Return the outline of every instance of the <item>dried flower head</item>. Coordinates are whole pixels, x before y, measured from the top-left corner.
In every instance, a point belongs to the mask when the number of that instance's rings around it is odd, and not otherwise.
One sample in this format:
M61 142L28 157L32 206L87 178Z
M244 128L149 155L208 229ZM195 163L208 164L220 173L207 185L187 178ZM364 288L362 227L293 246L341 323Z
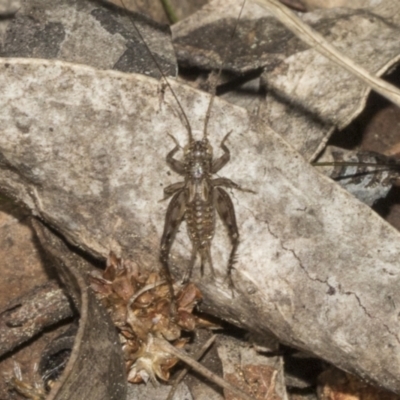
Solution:
M175 357L158 348L153 342L152 337L161 337L171 342L177 347L183 347L187 340L181 338L182 330L192 331L198 327L204 325L204 321L195 316L192 312L196 305L201 299L201 294L198 288L192 283L182 286L174 285L175 300L171 298L167 282L157 273L142 273L136 263L119 258L111 252L108 259L105 271L101 274L96 271L90 275L91 286L110 313L112 319L119 330L126 364L128 371L128 381L133 382L140 382L149 380L155 384L158 379L167 380L171 369L178 361ZM171 310L176 310L173 316Z

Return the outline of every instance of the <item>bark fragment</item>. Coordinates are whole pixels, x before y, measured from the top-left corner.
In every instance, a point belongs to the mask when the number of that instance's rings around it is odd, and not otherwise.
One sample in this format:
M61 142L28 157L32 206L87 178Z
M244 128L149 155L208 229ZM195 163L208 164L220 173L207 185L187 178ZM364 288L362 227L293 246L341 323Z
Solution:
M80 398L98 400L121 400L126 398L126 377L119 340L115 329L107 313L98 302L79 271L89 268L88 263L80 257L70 251L64 243L47 228L38 221L33 220L32 223L40 242L50 259L52 259L61 279L71 295L80 314L79 326L71 356L59 381L55 383L49 395L47 400L65 400L79 397Z
M12 351L14 348L30 339L47 327L55 324L69 317L73 317L73 312L71 308L67 297L61 288L54 281L50 281L40 287L35 288L30 293L15 299L6 306L4 310L0 312L0 354L1 356L8 352Z

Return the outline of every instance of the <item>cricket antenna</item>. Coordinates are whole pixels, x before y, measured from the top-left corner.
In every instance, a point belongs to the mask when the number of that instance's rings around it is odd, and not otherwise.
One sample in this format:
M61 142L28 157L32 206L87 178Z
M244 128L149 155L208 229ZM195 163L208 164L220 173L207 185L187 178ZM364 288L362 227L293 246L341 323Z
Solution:
M167 86L171 92L179 108L180 112L181 119L185 126L187 130L189 137L189 141L192 142L193 138L192 129L188 119L184 110L179 100L174 91L161 67L153 53L151 51L143 36L133 20L132 19L127 10L128 10L123 0L119 0L124 9L125 13L132 23L133 26L140 39L143 43L147 52L149 54L160 73Z
M226 47L220 67L212 85L212 91L211 96L206 115L204 124L203 137L205 139L207 139L207 129L210 117L211 111L216 93L216 88L222 72L224 66L227 60L228 56L230 52L234 37L235 37L236 33L243 10L247 0L244 0L241 6L241 8L229 41L229 45Z

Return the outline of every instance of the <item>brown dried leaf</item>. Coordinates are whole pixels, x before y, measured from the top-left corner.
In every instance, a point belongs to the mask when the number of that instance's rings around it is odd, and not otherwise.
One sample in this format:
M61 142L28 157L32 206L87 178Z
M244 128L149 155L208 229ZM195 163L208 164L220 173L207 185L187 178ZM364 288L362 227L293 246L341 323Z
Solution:
M400 396L394 394L370 385L358 378L345 372L332 368L322 373L319 377L318 400L399 400Z
M257 400L287 400L288 397L284 383L284 379L283 360L279 356L267 357L258 354L255 349L250 347L248 343L244 343L238 340L228 337L223 337L218 340L217 345L218 354L222 362L224 374L224 378L236 386L248 393ZM229 391L225 391L225 396L227 400L237 400L240 398ZM277 342L270 337L269 349L273 349L270 346L277 346Z
M257 400L281 400L283 399L276 394L275 389L276 370L268 366L258 365L242 365L237 367L237 373L225 374L225 379L226 379L233 384L251 395ZM238 396L232 394L228 391L225 391L225 400L241 400Z
M185 312L191 313L196 304L200 302L202 298L201 291L192 283L187 284L179 293L177 299L177 304L178 310L187 311Z

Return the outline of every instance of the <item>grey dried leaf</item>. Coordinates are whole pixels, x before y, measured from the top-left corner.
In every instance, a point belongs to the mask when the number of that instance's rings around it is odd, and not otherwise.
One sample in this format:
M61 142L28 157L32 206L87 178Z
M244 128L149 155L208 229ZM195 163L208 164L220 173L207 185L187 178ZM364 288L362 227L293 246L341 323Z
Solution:
M395 182L399 177L400 166L391 158L372 152L358 152L345 150L334 146L327 146L323 155L318 161L318 163L332 163L337 165L323 167L324 173L329 176L349 192L361 201L370 206L371 206L378 200L386 197ZM359 165L340 165L340 163L353 163Z
M142 13L148 15L152 20L157 21L161 23L167 24L169 22L162 3L156 0L146 0L144 3L143 0L139 1L135 0L106 0L106 2L113 4L121 8L125 8L130 11Z
M228 59L223 68L238 73L264 67L263 80L268 89L266 101L259 116L308 159L314 158L315 152L320 151L335 126L343 128L363 110L370 89L352 75L322 56L315 50L309 48L278 22L267 11L255 4L247 3ZM400 5L389 0L382 0L377 7L358 9L329 9L316 11L302 15L301 19L322 35L341 52L372 73L381 76L399 61L400 45L396 39L399 33L396 20ZM237 19L240 0L223 1L215 0L194 15L174 26L172 31L179 61L206 68L219 68L226 50L226 45Z
M138 36L131 21L124 11L111 7L107 7L99 1L59 0L34 0L23 2L15 17L9 22L6 30L0 32L0 53L2 57L22 57L50 59L57 59L75 63L88 65L101 69L115 69L127 72L136 72L156 77L160 74L142 41ZM176 76L177 72L177 66L175 56L170 37L169 29L137 14L131 14L131 16L166 75Z
M165 385L160 385L156 387L150 384L146 385L128 384L127 400L138 400L136 399L145 400L165 400L167 391ZM195 400L190 391L188 387L185 383L181 383L178 387L177 391L175 395L174 400Z
M241 238L238 261L233 276L235 287L234 298L225 281L229 241L223 226L218 221L211 249L217 277L212 280L207 269L204 277L199 276L199 267L195 267L194 280L203 294L205 307L212 313L254 332L273 332L281 341L315 354L344 369L353 371L391 390L400 392L400 364L396 355L400 348L398 312L400 301L399 285L400 235L372 211L314 169L278 135L260 122L254 126L246 111L217 99L211 115L209 138L217 155L222 137L232 129L228 145L231 151L231 160L222 171L225 176L246 187L256 190L256 194L238 192L232 194ZM177 181L165 163L165 156L173 146L166 133L173 132L182 145L187 143L187 135L176 112L176 106L169 91L161 100L158 95L159 83L149 78L49 61L5 59L0 61L0 115L3 131L0 137L0 188L18 199L60 231L71 242L95 256L106 258L111 249L153 269L158 267L159 244L167 205L159 202L162 197L162 187ZM196 137L200 136L209 99L206 94L172 82L173 87L187 113ZM182 277L189 261L191 245L183 229L178 235L172 253L174 276Z
M154 20L160 23L166 24L170 24L173 22L168 17L165 7L167 3L157 0L123 0L124 6L129 10L134 11L148 15ZM173 0L168 2L177 20L181 20L187 16L193 13L206 3L206 0ZM107 0L108 2L113 3L122 7L122 0Z

